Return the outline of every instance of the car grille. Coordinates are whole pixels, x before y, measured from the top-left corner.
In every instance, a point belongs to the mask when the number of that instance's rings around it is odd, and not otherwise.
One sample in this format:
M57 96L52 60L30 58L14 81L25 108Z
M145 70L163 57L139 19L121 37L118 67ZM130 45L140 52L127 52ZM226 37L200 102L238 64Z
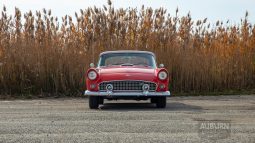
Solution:
M152 82L138 81L111 81L109 82L103 82L99 84L99 90L102 91L106 91L106 88L107 84L112 84L113 86L113 91L142 91L142 87L144 84L148 84L150 86L150 90L148 91L155 91L156 89L156 84Z

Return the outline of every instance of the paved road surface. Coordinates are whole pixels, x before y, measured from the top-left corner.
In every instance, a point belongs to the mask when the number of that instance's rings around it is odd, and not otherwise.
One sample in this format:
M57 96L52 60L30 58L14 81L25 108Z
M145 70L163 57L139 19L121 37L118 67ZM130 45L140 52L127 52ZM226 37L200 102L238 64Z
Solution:
M0 142L93 142L136 142L140 143L145 142L165 142L169 143L188 142L230 142L240 142L255 143L255 95L247 96L219 96L197 97L173 97L168 99L167 109L157 109L147 101L107 101L105 105L98 110L90 110L88 107L88 100L84 98L72 98L52 99L0 101Z

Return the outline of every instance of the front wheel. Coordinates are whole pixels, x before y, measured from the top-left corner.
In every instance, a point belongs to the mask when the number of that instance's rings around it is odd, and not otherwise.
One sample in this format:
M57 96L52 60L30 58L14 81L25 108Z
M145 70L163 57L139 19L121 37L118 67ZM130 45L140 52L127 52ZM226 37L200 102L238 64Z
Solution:
M153 97L150 99L150 103L157 103L157 98Z
M165 108L166 106L166 97L158 97L156 101L156 107L159 108Z
M99 98L98 96L89 96L89 105L90 109L98 109L99 105L99 101L100 103Z

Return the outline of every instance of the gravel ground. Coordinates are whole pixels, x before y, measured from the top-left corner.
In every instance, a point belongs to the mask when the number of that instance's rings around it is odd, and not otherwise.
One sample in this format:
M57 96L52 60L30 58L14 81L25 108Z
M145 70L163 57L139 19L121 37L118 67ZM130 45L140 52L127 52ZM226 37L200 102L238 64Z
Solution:
M172 97L168 98L167 109L156 109L153 104L149 104L149 101L106 101L104 105L97 110L90 110L88 107L88 99L84 98L70 98L50 99L28 100L16 100L8 101L4 100L0 101L0 142L93 142L136 142L140 143L145 142L165 142L169 143L188 142L230 142L240 142L255 143L255 95L243 96L214 96L192 97Z

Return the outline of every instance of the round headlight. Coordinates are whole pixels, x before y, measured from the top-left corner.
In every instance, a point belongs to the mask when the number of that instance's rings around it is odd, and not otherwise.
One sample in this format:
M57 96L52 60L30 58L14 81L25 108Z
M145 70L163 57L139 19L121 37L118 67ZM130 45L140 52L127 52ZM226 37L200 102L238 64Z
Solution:
M164 71L160 71L158 75L158 78L161 80L165 80L167 77L167 73Z
M91 80L95 80L97 77L97 73L93 70L88 73L88 78Z

